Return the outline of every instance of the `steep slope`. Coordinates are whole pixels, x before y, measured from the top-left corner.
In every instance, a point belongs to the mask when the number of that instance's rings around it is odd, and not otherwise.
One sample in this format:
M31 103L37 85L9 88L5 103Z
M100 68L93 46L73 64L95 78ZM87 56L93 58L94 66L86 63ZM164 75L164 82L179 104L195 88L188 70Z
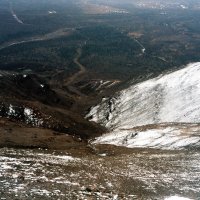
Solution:
M199 147L200 145L199 125L194 123L200 123L200 63L193 63L180 70L134 85L122 91L116 96L114 98L108 99L104 98L100 104L92 108L90 112L87 116L90 120L100 123L110 129L112 132L97 139L95 143L105 143L131 147L149 147L170 149L170 148L174 149L184 147ZM141 130L135 130L134 127L139 127L140 129L145 125L151 125L154 124L154 129L150 126L145 128L145 131ZM184 125L180 125L177 127L176 123L187 123ZM192 126L195 126L195 133L193 130ZM165 127L161 126L162 122Z
M200 73L200 63L193 63L178 71L162 76L131 86L119 93L116 97L109 99L103 99L102 103L92 108L90 112L87 116L92 120L102 124L111 129L122 128L130 128L143 125L170 122L179 122L196 123L200 122L200 79L199 81Z

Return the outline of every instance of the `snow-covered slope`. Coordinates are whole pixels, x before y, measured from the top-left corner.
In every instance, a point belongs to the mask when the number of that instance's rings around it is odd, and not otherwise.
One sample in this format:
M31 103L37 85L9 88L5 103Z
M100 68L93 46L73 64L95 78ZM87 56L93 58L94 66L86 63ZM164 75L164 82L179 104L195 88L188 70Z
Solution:
M98 138L94 141L94 144L110 144L119 146L123 146L131 148L148 148L169 149L196 148L200 148L200 126L197 124L158 124L160 125L143 126L131 129L127 129L117 130L113 131Z
M198 63L189 64L185 68L172 73L162 76L131 86L119 93L119 95L111 99L103 99L102 103L92 108L90 112L87 116L92 120L102 124L111 129L121 128L130 128L143 125L167 122L181 122L196 123L200 122L200 62Z
M175 123L200 123L200 63L193 63L180 70L134 85L130 86L129 88L122 91L113 98L109 99L104 98L100 104L92 108L90 112L87 116L91 120L106 126L111 132L97 139L96 142L101 143L106 143L130 147L141 147L170 148L174 149L189 146L199 146L200 128L196 127L198 130L194 136L191 130L190 124L186 124L186 128L174 127ZM165 123L166 128L162 128L158 125L153 129L147 129L144 131L134 131L133 128L138 126L142 126L152 124L159 124L161 123Z

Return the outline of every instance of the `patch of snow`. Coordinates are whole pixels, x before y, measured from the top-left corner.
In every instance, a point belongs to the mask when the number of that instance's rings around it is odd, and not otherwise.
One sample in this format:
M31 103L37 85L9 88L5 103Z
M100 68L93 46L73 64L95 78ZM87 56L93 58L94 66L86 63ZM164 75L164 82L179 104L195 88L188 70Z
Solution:
M52 161L50 162L62 163L60 162L65 163L63 162L67 163L65 162L79 161L80 159L72 157L73 156L63 155L54 155L48 154L38 153L37 156L38 156L44 160L45 161L47 160L48 162Z
M13 106L13 105L10 104L8 114L8 116L15 116L16 114L15 110Z
M141 48L142 53L144 54L146 50L146 48L140 43L142 42L139 42L135 37L134 39L136 43L138 43Z
M25 116L28 116L26 117L33 115L33 110L29 108L25 108L24 111Z
M184 5L180 5L181 8L184 9L188 9L188 7Z
M22 20L20 19L19 18L14 11L12 7L12 5L10 2L10 11L13 17L16 21L17 22L20 24L24 24Z
M98 90L103 89L101 88L108 84L110 83L110 81L106 81L102 80L99 82L99 86L95 89Z
M165 200L193 200L188 198L176 196L173 196L165 198Z
M107 186L111 188L112 186L113 188L113 184L110 182L105 183L107 184Z
M117 80L116 80L114 81L109 85L107 87L109 88L121 82Z
M43 125L43 120L38 118L37 117L33 110L34 109L28 108L24 108L24 114L26 123L29 123L27 124L31 123L32 125L39 126Z
M48 191L49 190L43 189L44 190L40 189L31 189L30 192L31 193L43 196L44 195L48 196L52 193Z
M66 161L74 161L76 159L71 156L68 156L64 155L66 156L62 155L64 156L52 156L55 158L62 159Z
M1 170L10 169L12 169L12 167L8 165L6 163L1 165Z
M25 191L25 185L21 184L14 189L10 189L10 191L15 193L22 192L24 189ZM15 196L16 196L16 195L15 194Z
M48 11L48 14L54 14L58 13L54 10L50 11Z
M130 13L129 12L124 10L115 10L111 12L115 13L126 14Z
M4 156L0 156L0 161L16 161L16 159L14 158Z
M17 16L14 12L12 14L14 18L18 23L23 24L23 23Z
M107 155L106 153L101 153L103 154L99 154L99 156L104 157L108 156Z
M172 127L168 126L170 127L162 128L148 129L144 131L130 130L117 130L97 138L94 142L96 145L97 143L104 144L110 144L120 146L124 146L130 148L143 148L147 147L151 148L170 149L180 149L185 147L192 146L200 147L200 135L194 134L195 135L189 134L184 134L186 130L180 128L180 129L176 127ZM190 129L188 127L187 131L191 132L190 131ZM197 134L200 130L199 126L199 131L197 131Z
M34 110L30 108L25 107L25 108L17 106L12 106L14 105L10 104L6 113L6 117L9 118L19 118L21 121L22 117L23 119L27 124L31 124L35 126L39 126L43 125L43 120L39 118L38 118L36 113L34 113Z

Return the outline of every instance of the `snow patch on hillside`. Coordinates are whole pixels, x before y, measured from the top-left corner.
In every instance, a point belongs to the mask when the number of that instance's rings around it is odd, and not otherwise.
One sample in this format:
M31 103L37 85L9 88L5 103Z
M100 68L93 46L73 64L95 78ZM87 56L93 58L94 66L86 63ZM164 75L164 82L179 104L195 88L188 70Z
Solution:
M19 106L10 104L8 105L1 104L0 107L0 117L5 117L11 119L17 119L21 121L23 121L27 124L28 124L39 127L40 125L41 127L44 123L43 119L35 112L32 108Z
M200 126L198 125L174 125L170 124L172 125L161 126L157 125L159 126L152 128L144 128L144 130L133 129L127 130L117 130L110 133L104 135L96 139L94 142L96 144L100 143L101 144L110 144L118 146L124 146L130 148L147 148L170 149L168 150L174 149L193 148L191 147L199 148L200 146Z

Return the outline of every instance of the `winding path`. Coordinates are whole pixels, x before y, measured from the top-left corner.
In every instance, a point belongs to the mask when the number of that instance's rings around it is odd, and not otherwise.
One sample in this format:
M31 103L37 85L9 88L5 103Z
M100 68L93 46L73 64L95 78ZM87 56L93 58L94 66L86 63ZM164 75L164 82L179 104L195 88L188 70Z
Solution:
M75 58L74 57L73 62L79 67L79 71L69 78L65 84L66 85L68 86L74 83L75 81L76 80L82 75L86 72L86 68L79 62L79 60L82 54L82 49L80 48L77 49L77 54Z
M72 92L73 93L77 94L78 96L82 96L82 97L86 96L86 95L80 92L77 88L73 86L73 82L74 84L76 80L86 72L86 70L85 66L82 65L79 61L80 58L82 54L82 49L80 48L77 49L77 54L73 60L74 63L79 67L79 71L71 76L64 84L66 87L67 85L68 90Z

